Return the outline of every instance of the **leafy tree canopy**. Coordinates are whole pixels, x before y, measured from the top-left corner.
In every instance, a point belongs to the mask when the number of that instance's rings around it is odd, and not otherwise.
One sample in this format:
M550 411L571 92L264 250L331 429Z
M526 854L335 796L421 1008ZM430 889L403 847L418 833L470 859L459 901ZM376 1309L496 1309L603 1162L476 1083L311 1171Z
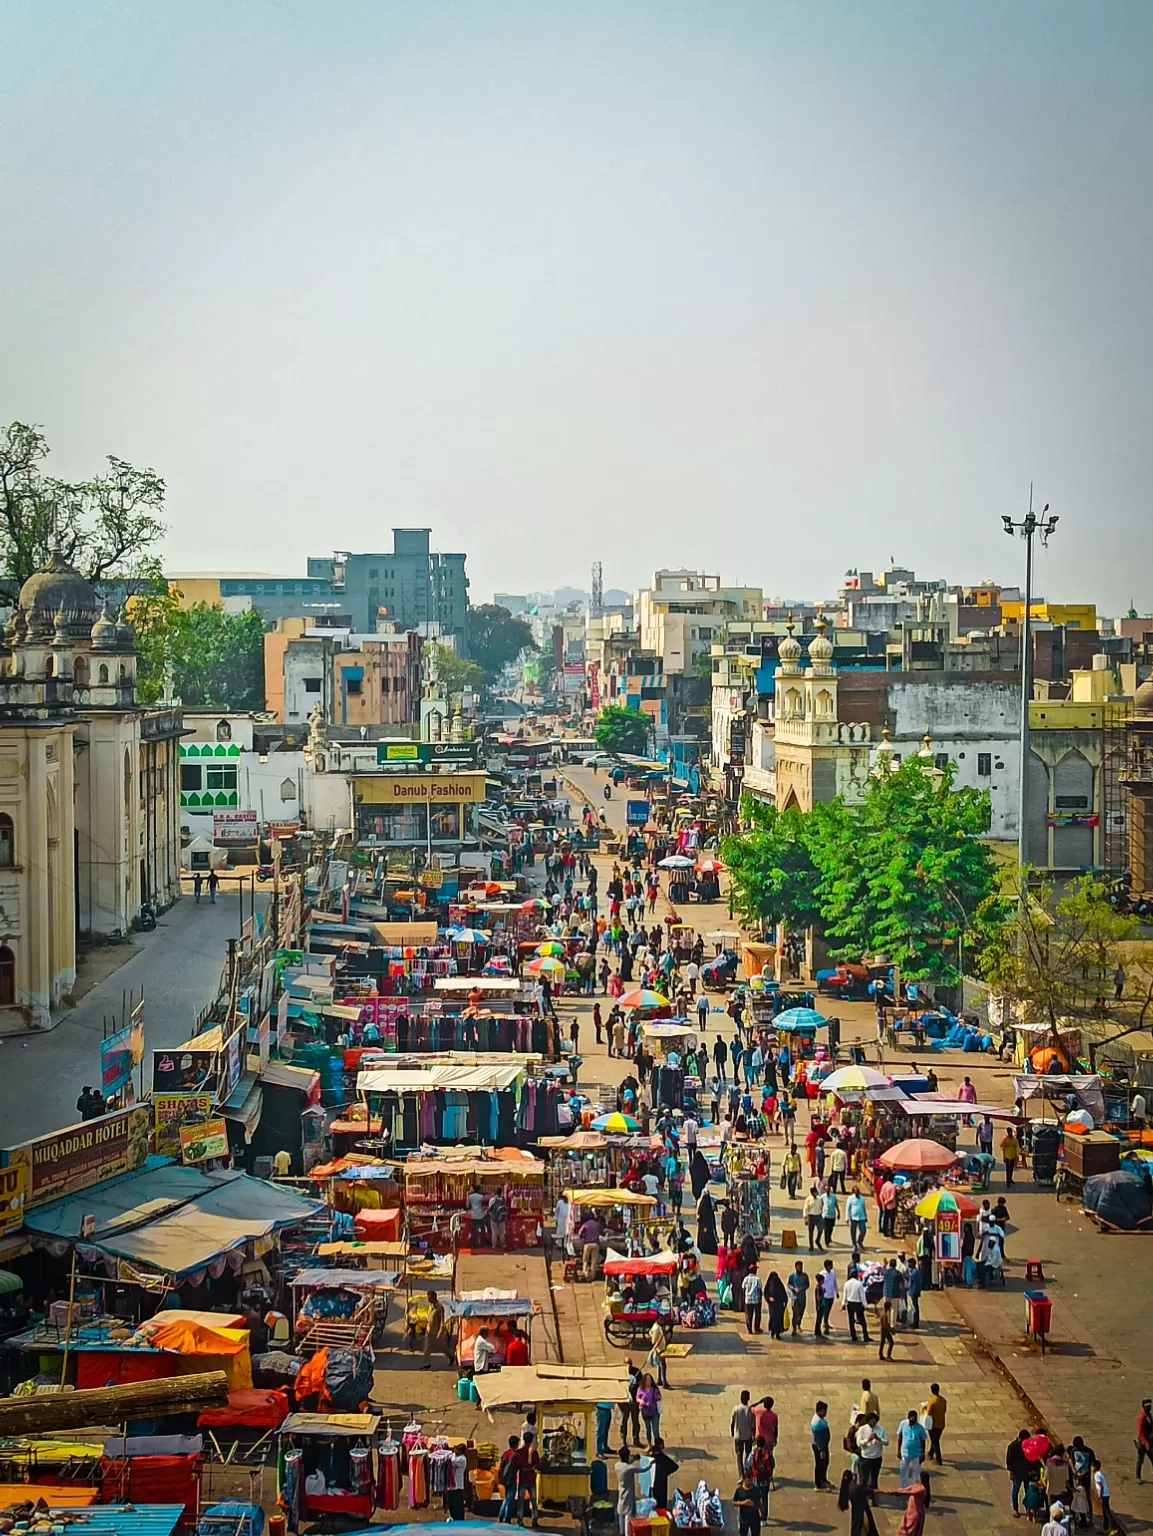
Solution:
M605 706L599 713L594 730L594 737L599 747L606 752L640 755L645 751L649 740L651 725L649 717L643 713L623 706Z
M824 806L812 813L810 851L819 874L817 896L826 937L845 959L883 953L909 978L956 982L958 941L993 888L994 872L989 848L977 839L990 828L991 814L988 793L954 785L955 768L928 769L923 758L913 755L890 773L871 778L861 802L831 815Z
M139 655L138 696L148 704L170 692L186 706L242 710L265 708L263 620L256 610L227 615L222 606L200 603L182 610L178 595L165 588L152 590L130 600L130 618L136 632Z
M436 675L444 685L446 694L450 696L470 687L479 692L485 685L485 675L483 669L474 661L464 659L451 647L438 642L432 642L432 660L436 669Z
M978 962L979 973L997 993L1022 1006L1030 1021L1047 1023L1055 1036L1060 1019L1090 1015L1097 1010L1097 999L1112 994L1111 975L1123 956L1119 947L1139 933L1138 919L1117 912L1107 901L1107 886L1095 876L1087 875L1059 887L1015 867L1005 872L999 886L978 915L985 939ZM1139 1014L1134 1029L1142 1026L1153 1001L1153 977L1146 975L1133 1002Z
M163 534L164 482L152 469L140 469L114 456L107 457L108 471L83 481L68 482L46 474L43 468L50 449L41 428L15 421L0 434L0 601L13 602L24 580L46 565L56 543L66 559L92 583L154 581L160 568L152 552Z
M742 803L742 818L749 824L746 832L723 839L719 850L730 876L729 898L732 911L746 924L761 930L782 923L789 927L806 927L819 915L816 900L817 873L807 842L806 818L795 807L782 812L746 796Z
M520 653L534 645L531 628L525 620L514 617L506 607L494 604L481 604L469 610L469 647L472 657L490 682L498 676L505 666L516 660Z
M991 824L987 794L954 786L952 769L928 771L922 758L912 757L890 774L871 779L861 803L849 806L838 800L817 805L808 813L743 806L753 825L723 843L722 856L732 874L733 907L745 920L801 926L818 921L836 956L853 959L884 953L909 979L957 980L958 941L991 891L994 878L989 850L978 838Z

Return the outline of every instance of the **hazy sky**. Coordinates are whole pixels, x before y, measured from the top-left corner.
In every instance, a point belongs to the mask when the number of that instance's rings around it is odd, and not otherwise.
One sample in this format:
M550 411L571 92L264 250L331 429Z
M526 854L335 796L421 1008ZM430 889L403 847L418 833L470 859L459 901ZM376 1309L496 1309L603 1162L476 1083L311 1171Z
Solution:
M1108 611L1153 604L1149 457L1153 444L1153 6L1146 2L794 3L380 0L0 1L1 415L45 424L59 474L87 473L108 451L157 468L169 481L171 568L303 570L306 554L388 546L391 525L431 524L437 548L467 551L473 596L586 581L590 560L603 559L606 586L635 587L658 565L699 565L776 594L828 594L849 565L878 569L889 557L951 580L1019 579L1022 551L1000 532L1000 514L1024 511L1030 478L1063 521L1040 575L1049 596L1095 599Z

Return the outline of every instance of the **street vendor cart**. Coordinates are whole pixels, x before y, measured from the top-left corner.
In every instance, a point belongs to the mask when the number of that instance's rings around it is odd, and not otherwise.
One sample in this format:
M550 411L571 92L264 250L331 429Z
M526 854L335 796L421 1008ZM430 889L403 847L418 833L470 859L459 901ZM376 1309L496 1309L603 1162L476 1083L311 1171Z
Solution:
M564 1505L571 1498L589 1499L590 1491L590 1468L595 1452L595 1409L598 1402L621 1404L628 1398L628 1373L622 1366L571 1366L544 1364L509 1368L475 1378L484 1410L536 1407L539 1449L538 1498L542 1504Z
M294 1298L294 1336L297 1352L305 1357L321 1348L357 1350L380 1344L387 1324L389 1297L398 1288L398 1272L376 1269L352 1269L313 1268L300 1271L290 1283Z
M462 1370L472 1365L474 1343L482 1328L487 1328L490 1338L496 1349L492 1362L492 1367L502 1367L506 1361L506 1350L509 1339L517 1334L524 1339L530 1359L520 1364L531 1363L531 1323L539 1308L531 1298L520 1296L514 1291L489 1290L466 1291L444 1301L446 1317L455 1322L455 1356L457 1364Z
M646 1251L644 1220L654 1212L658 1202L654 1197L621 1188L606 1189L570 1189L564 1192L569 1205L566 1233L566 1247L580 1258L576 1234L589 1213L594 1213L605 1222L599 1244L603 1254L612 1246L640 1253ZM570 1278L567 1264L565 1278Z
M673 1323L672 1281L679 1265L676 1255L668 1251L646 1256L630 1257L610 1250L605 1260L604 1333L609 1342L619 1346L631 1345L647 1339L654 1322L659 1322L671 1338Z

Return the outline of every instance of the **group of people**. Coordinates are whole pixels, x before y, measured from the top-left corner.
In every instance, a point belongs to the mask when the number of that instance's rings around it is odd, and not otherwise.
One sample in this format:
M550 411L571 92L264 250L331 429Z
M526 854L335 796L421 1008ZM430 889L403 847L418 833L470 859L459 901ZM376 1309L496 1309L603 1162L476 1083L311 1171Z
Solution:
M1073 1437L1067 1447L1025 1427L1007 1446L1004 1465L1010 1480L1010 1495L1013 1513L1043 1524L1043 1536L1069 1536L1072 1530L1094 1527L1094 1502L1100 1511L1102 1531L1114 1531L1109 1482L1096 1454L1080 1434ZM1145 1402L1141 1411L1148 1417L1151 1404Z

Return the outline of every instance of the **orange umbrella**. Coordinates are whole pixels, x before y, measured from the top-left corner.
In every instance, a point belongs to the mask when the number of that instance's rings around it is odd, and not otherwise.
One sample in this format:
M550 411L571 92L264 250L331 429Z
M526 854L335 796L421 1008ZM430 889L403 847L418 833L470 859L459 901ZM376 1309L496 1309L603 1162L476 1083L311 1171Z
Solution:
M914 1171L938 1170L953 1166L960 1160L957 1154L938 1142L921 1138L913 1138L901 1142L883 1152L878 1160L885 1168Z

